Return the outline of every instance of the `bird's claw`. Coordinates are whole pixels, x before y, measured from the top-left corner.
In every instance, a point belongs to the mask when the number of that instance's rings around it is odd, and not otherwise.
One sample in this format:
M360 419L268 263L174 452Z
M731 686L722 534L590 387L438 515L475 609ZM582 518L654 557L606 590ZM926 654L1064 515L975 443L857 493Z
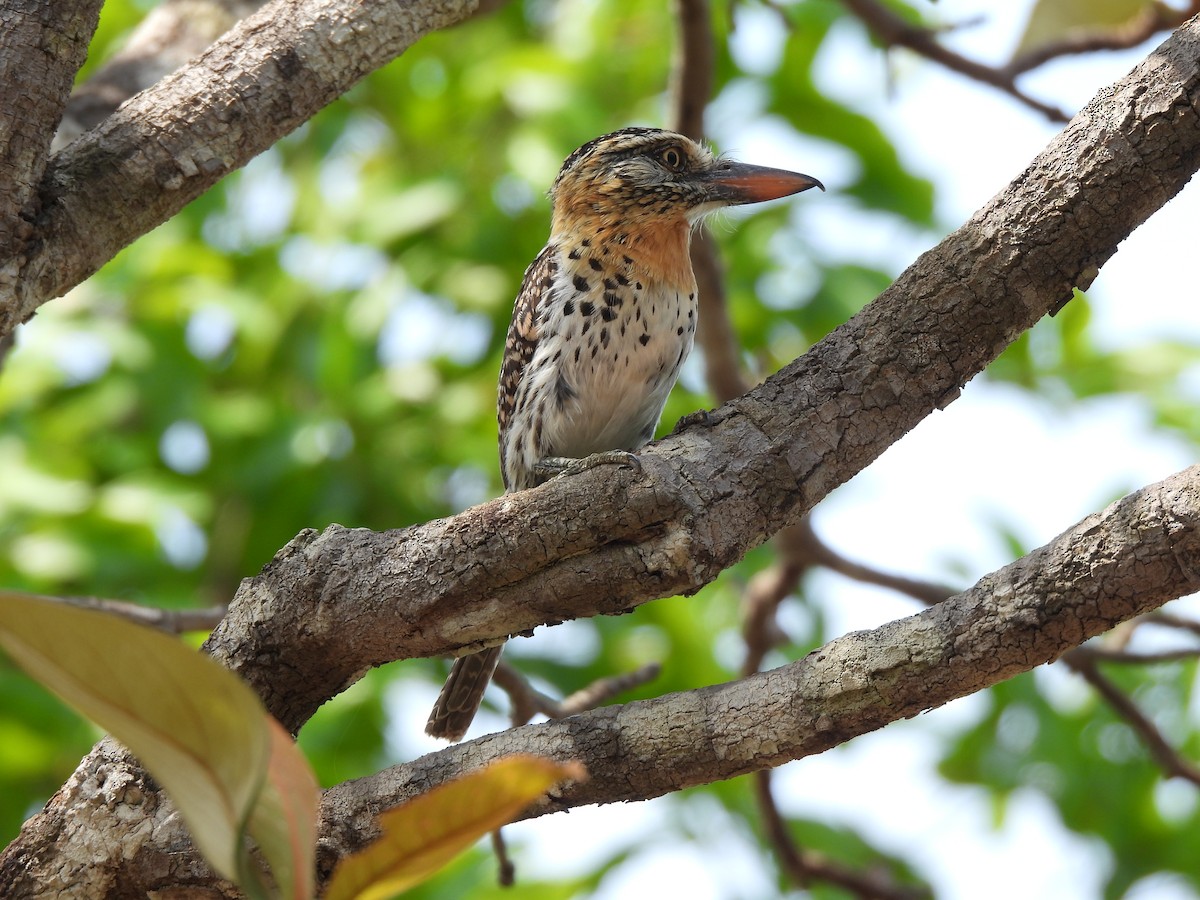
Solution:
M712 426L714 419L710 411L706 409L700 409L682 416L675 424L672 434L676 434L683 431L692 426L698 426L707 428Z
M572 476L602 465L618 465L631 467L637 470L641 470L641 462L637 455L628 451L620 450L612 450L592 454L583 458L555 457L545 457L535 463L532 471L541 482L561 475Z

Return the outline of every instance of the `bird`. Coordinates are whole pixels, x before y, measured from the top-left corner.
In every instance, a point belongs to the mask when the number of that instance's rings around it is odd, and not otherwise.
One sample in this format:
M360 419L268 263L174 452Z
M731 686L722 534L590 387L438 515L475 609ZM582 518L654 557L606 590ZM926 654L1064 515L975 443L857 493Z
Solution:
M745 164L714 155L706 146L676 132L651 127L627 127L588 141L567 156L551 188L551 237L526 270L515 301L499 374L497 412L500 468L507 493L534 487L553 474L614 454L628 456L652 440L667 398L693 345L698 320L697 287L690 260L690 234L704 216L721 208L776 199L823 185L816 178L795 172ZM466 734L500 658L503 644L456 659L428 720L426 733L455 742Z

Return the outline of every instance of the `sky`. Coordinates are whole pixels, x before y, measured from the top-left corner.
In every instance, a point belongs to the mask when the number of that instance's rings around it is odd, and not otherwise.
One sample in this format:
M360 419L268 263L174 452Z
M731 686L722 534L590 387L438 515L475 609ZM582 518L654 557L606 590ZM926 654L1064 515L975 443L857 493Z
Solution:
M1038 546L1124 492L1170 475L1195 461L1186 444L1154 431L1135 401L1114 397L1055 408L1013 388L976 379L947 410L934 414L820 506L814 515L816 529L831 545L883 568L915 576L944 574L947 560L963 561L977 577L1012 560L994 533L1001 521L1029 547ZM981 699L968 697L912 721L898 723L824 754L785 766L776 774L776 793L784 812L854 826L880 847L914 861L942 899L1019 897L1082 900L1099 896L1108 861L1104 846L1064 830L1050 804L1032 791L1017 793L999 829L983 791L949 785L935 775L939 734L964 728L980 716ZM952 230L1017 176L1059 129L1001 93L900 53L893 57L890 86L883 57L858 28L846 24L821 52L818 75L823 88L881 123L910 168L936 183L938 220ZM633 859L609 875L597 897L686 896L693 900L747 900L774 896L775 885L760 868L751 842L714 802L710 815L687 818L695 839L685 845L658 837L679 807L656 801L575 811L506 828L510 840L519 844L519 877L553 877L586 871L617 846L635 849ZM1089 294L1099 340L1112 349L1166 334L1200 337L1195 281L1180 287L1175 262L1194 252L1195 221L1200 220L1200 190L1192 186L1137 231L1104 268ZM938 239L860 212L834 192L796 207L825 257L867 258L895 275ZM822 145L780 139L778 129L738 118L744 104L728 99L714 103L706 123L718 146L748 160L809 172L832 186L849 173L846 157ZM1150 47L1054 63L1021 82L1031 94L1074 111L1141 60ZM987 14L986 23L954 34L951 44L973 59L999 63L1015 45L1032 0L1002 4L941 0L938 10L950 22ZM824 609L834 633L870 628L917 611L910 600L820 573L808 583L807 595L837 597ZM769 62L779 37L769 8L740 4L735 54ZM1068 707L1085 697L1086 688L1062 668L1044 667L1036 675L1056 701ZM1195 896L1174 880L1143 881L1130 896L1140 900L1179 900ZM1166 782L1157 798L1161 808L1187 811L1196 801L1195 792ZM431 696L398 698L400 719L423 716Z

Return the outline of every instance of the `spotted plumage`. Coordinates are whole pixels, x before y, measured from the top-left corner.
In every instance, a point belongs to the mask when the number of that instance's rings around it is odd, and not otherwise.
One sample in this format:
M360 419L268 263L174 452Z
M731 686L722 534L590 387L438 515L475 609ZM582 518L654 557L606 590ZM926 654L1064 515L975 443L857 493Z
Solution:
M693 345L697 321L696 288L689 255L690 230L702 216L721 207L777 198L820 185L808 176L717 159L702 146L681 135L653 128L628 128L589 141L567 157L551 189L553 209L550 240L526 271L514 307L498 384L499 456L506 490L531 488L539 481L534 467L545 458L581 458L602 451L639 449L652 439L666 400ZM458 659L427 723L427 733L456 740L465 733L500 656L499 646Z

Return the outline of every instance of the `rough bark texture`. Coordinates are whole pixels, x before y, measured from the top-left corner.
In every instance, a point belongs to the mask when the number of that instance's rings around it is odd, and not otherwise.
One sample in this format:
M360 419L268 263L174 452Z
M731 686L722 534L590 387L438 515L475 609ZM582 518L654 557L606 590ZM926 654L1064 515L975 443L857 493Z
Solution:
M231 171L243 165L319 111L371 71L392 60L423 35L467 17L475 8L475 0L276 0L238 24L197 59L132 99L109 117L54 156L38 189L38 214L29 237L29 253L14 254L15 244L0 240L0 272L12 273L8 281L0 281L0 339L32 314L40 304L62 294L90 275L132 240L161 224ZM47 146L57 121L57 113L45 138Z
M210 651L249 680L288 727L298 728L318 706L368 668L391 659L476 649L549 621L623 611L648 600L697 589L862 469L929 413L944 406L1015 337L1090 282L1123 238L1183 187L1200 164L1200 22L1194 19L1118 85L1101 93L1008 188L941 244L925 254L870 306L767 382L643 453L640 470L606 467L493 501L448 519L385 534L336 527L301 534L257 577L242 584L228 617L212 636Z
M198 55L237 21L262 5L262 0L166 0L150 11L125 41L122 48L73 92L67 104L55 141L55 149L63 147L104 120L133 95L153 85L165 76Z
M638 800L755 771L821 752L898 719L911 717L1050 661L1089 638L1200 587L1200 467L1194 467L1135 493L1087 518L1045 546L980 580L975 586L913 616L836 639L793 664L730 683L597 710L568 718L490 735L327 790L321 819L323 869L375 836L374 813L423 792L458 774L517 751L586 762L592 778L560 789L527 814L533 816L589 804Z
M35 234L32 223L39 212L37 189L42 177L52 139L67 100L75 75L86 59L88 44L97 24L101 0L62 3L51 0L16 0L0 5L0 86L4 99L0 107L0 297L18 289L22 266L33 249ZM8 330L0 330L1 339Z
M449 519L386 534L338 528L301 534L260 576L243 583L228 617L209 642L213 654L246 676L291 728L368 667L390 659L478 648L542 622L619 611L657 597L697 588L863 468L928 413L943 406L1017 335L1089 283L1123 238L1183 187L1200 165L1200 22L1194 19L1122 81L1096 98L1018 179L960 229L920 259L875 303L771 380L646 452L640 469L605 468L497 500ZM585 760L595 777L562 793L558 806L640 798L781 763L1024 671L1121 621L1197 588L1197 469L1131 496L934 610L832 643L792 666L730 684L603 710L470 742L327 793L322 829L322 869L370 835L372 811L504 752L520 749ZM144 896L145 890L178 887L228 893L195 857L169 807L131 761L103 742L0 860L0 894L7 896ZM227 117L264 82L231 83L213 69L217 87L190 81L212 64L211 52L177 77L196 92L192 107L203 124L209 102ZM183 158L168 140L145 152L164 153L164 183L190 192L208 177L189 136ZM255 43L272 24L261 13L245 23L241 38L263 52L268 86L309 56ZM99 130L114 135L162 112L140 106L141 96ZM144 173L146 160L110 159L106 171ZM310 3L274 3L277 12L322 6Z

